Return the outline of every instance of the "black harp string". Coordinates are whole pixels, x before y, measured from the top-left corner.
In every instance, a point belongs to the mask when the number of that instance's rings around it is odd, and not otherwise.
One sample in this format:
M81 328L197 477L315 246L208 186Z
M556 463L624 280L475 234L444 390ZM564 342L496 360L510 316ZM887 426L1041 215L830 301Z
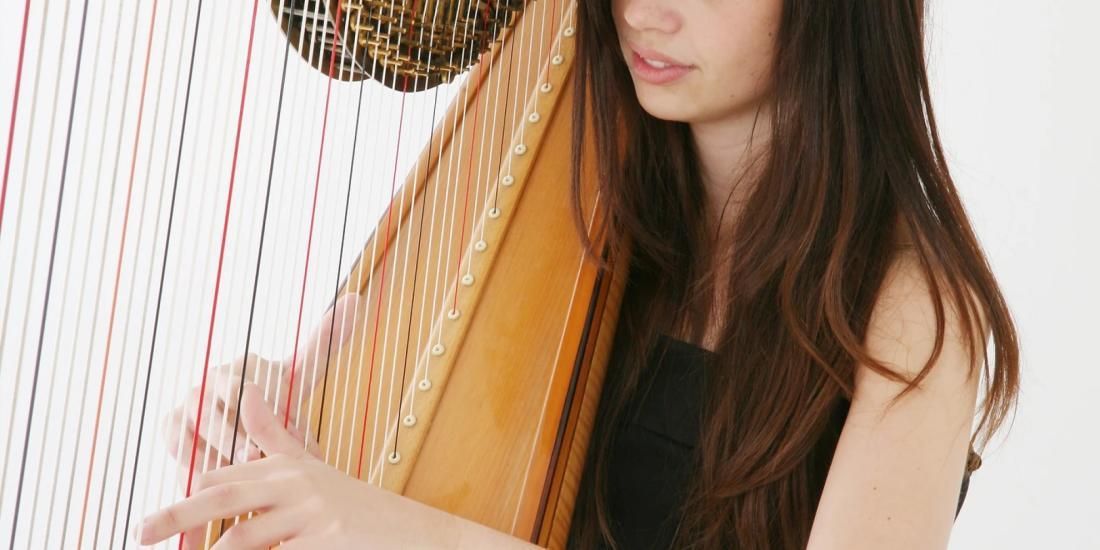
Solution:
M368 161L368 167L363 171L368 177L378 172L374 169L377 162L377 155L372 155ZM361 116L360 111L362 108L362 99L356 109L356 123L355 132L353 135L353 140L356 144L359 139L359 121ZM352 324L354 325L359 317L359 312L360 308L366 300L357 301L353 308L352 313ZM372 120L372 114L375 110L375 101L368 101L366 117L367 120ZM339 470L340 458L339 453L340 449L338 448L333 465ZM374 223L374 234L377 235L378 229L381 224L381 218ZM344 404L346 407L346 397L348 397L349 389L345 384L344 391ZM344 225L343 227L346 231L346 222L348 222L348 216L345 207ZM346 419L349 413L346 409L342 412L341 419ZM362 283L362 270L359 274L359 279L357 279L356 286ZM348 176L350 183L354 175L353 166ZM373 282L373 271L368 276L367 282ZM344 311L341 322L345 322L346 316L348 316L348 312ZM350 378L351 365L349 364L348 369L348 373L345 378ZM354 149L351 156L352 164L354 164L355 158ZM353 44L353 48L360 47L356 40ZM331 443L332 432L333 430L329 430L329 438ZM365 87L365 74L364 79L361 83L361 87ZM343 436L342 430L339 442L342 444ZM333 393L333 408L335 405L335 393ZM337 372L339 373L340 362L337 362ZM362 370L360 370L360 382L362 378ZM335 306L335 298L333 298L332 305ZM352 358L350 355L347 361L351 362ZM349 442L349 453L352 445ZM362 261L362 257L354 263ZM337 276L340 277L340 272L338 269ZM377 186L380 191L383 186ZM350 454L348 463L351 464ZM348 20L350 25L351 20L350 16ZM350 474L350 470L344 472ZM391 195L388 199L393 199ZM339 287L336 292L339 293ZM356 398L360 395L357 393ZM388 44L388 36L387 38L387 46ZM357 400L355 406L357 408ZM320 431L320 426L317 430ZM318 432L318 437L321 435ZM357 55L352 57L357 57ZM322 404L323 407L323 399Z
M398 395L397 417L394 440L393 453L396 453L398 437L401 429L403 401L408 363L408 355L409 347L412 341L412 325L416 300L416 286L419 273L421 250L423 239L425 215L427 210L426 195L420 202L420 218L417 230L417 243L412 282L411 298L409 303L403 363L402 377ZM417 194L415 186L419 179L417 168L414 168L412 182L414 186L413 191L412 207L415 212ZM438 96L438 85L435 89L435 99L429 124L434 126ZM429 127L429 140L427 149L430 153L433 143L434 134ZM428 39L430 44L434 42L434 24ZM419 74L414 79L414 90L419 88L418 84ZM431 57L429 56L427 72L431 71ZM438 1L434 13L438 13ZM418 43L423 44L422 36ZM427 9L427 2L425 2L425 12ZM427 174L427 163L424 170ZM408 53L412 55L412 47ZM421 52L417 51L417 59ZM425 74L425 81L429 78ZM423 36L423 27L420 32ZM420 323L425 322L421 318Z
M281 126L283 105L286 85L286 78L290 47L290 39L285 41L275 119L264 199L264 203L261 216L260 238L257 250L244 347L244 352L240 376L238 393L236 399L236 410L240 411L240 404L243 397L243 389L247 373L249 356L253 331L259 284L266 234L273 179ZM234 429L230 449L236 449L240 420L237 414L234 423ZM280 0L280 19L284 14L284 0ZM230 466L234 463L235 453L230 453L229 462Z
M395 201L396 180L399 175L397 171L398 166L397 161L400 154L401 136L404 126L405 110L404 106L407 95L410 92L407 85L408 75L402 75L403 80L402 87L406 91L402 91L402 105L398 119L398 138L395 147L393 169L392 167L390 193L388 197L390 205L386 217L387 230L382 236L388 242L390 239L389 232L389 228L392 222L393 210L393 206L397 205ZM390 287L390 294L392 299L393 288L396 284L397 256L400 252L401 227L404 222L404 216L398 217L398 225L393 238L398 242L392 251L393 262L392 263L392 269L393 275ZM360 442L360 465L362 461L363 448L365 443L365 434L367 415L370 403L370 393L372 384L369 381L366 389L367 398L364 404L364 413L363 418L364 422L363 431L359 436ZM379 295L378 304L379 308L375 308L375 316L374 321L376 333L377 327L381 322L381 312L380 308L382 301L382 295L385 290L385 279L384 276L378 290ZM415 213L416 178L420 165L419 157L414 164L412 171L414 175L413 182L413 187L411 191L413 212ZM381 82L386 82L387 78L391 78L390 87L396 87L396 80L398 76L396 72L389 74L389 67L383 64ZM375 365L374 358L377 351L377 337L372 340L370 351L371 357L368 369L372 378ZM376 414L372 418L376 433L380 415L376 413L381 406L380 399L383 378L379 378L378 384L379 400L375 405ZM353 434L354 432L354 425L358 415L354 412L358 409L359 393L357 388L356 403L352 410L345 409L342 415L342 420L346 418L349 414L356 414L353 418ZM390 50L390 40L394 35L393 28L394 24L392 20L387 22L388 28L386 35L386 51ZM410 193L410 189L403 184L400 190L400 199L401 203L398 208L398 212L403 211L403 202ZM386 270L386 258L391 257L388 243L378 266L379 270ZM369 268L368 283L368 291L367 293L368 299L370 294L370 285L373 281L374 271L375 271L373 264ZM387 334L389 325L388 321L393 308L392 304L387 303L386 313L387 319ZM403 31L404 19L404 10L402 12L398 22L398 29ZM431 130L434 125L435 106L433 104L433 117L429 124L429 136L433 135ZM383 339L382 345L383 349L382 356L384 362L387 346L387 339ZM375 443L372 435L372 441L369 451L373 462ZM381 226L382 220L379 220L375 233L374 245L377 245L378 230ZM349 442L349 458L351 450L354 446L354 437ZM372 463L368 460L368 480L370 476L369 473L373 468ZM378 369L384 373L385 367L384 363L379 363ZM433 101L434 103L438 103L438 86ZM434 13L438 14L439 0L436 0L436 10ZM368 310L366 314L369 319L370 313L370 305L366 304ZM417 85L418 81L414 79L414 83L413 90L418 89ZM363 338L365 344L367 331L364 331ZM361 284L362 271L362 267L359 274ZM372 259L377 251L375 249L371 256ZM349 473L351 465L349 460L348 469ZM407 261L406 264L406 270L403 276L407 274ZM424 3L425 11L428 3ZM409 246L411 240L405 246ZM431 136L428 141L431 143Z
M341 227L341 234L336 267L337 287L334 291L333 302L334 307L339 291L339 282L343 266L343 256L346 240L355 162L355 151L357 147L364 85L364 81L360 80L357 93L356 111ZM327 78L341 80L345 70L351 70L346 66L349 56L341 55L339 70L334 75L336 51L346 45L351 34L351 10L341 14L341 8L338 3L336 16L333 20L333 42L326 74ZM333 344L336 316L334 310L329 325L328 339L323 357L325 362L322 374L322 390L316 441L320 443L320 428L324 413L324 404L327 391L328 374ZM313 399L315 393L316 373L319 350L313 350L315 354L313 361L314 381L311 385L310 411L306 416L307 429L303 433L304 438L303 445L308 446L309 421L308 417L312 415ZM351 57L352 62L358 58L358 41L352 38Z
M345 249L350 206L351 193L354 175L355 161L354 155L358 142L364 82L360 81L359 86L352 145L352 153L348 173L348 180L341 229L338 259L332 302L334 306L338 298L341 286L343 265L343 254ZM320 433L325 411L325 398L327 394L328 375L333 349L332 336L335 330L336 316L335 314L330 318L329 337L324 355L325 363L322 387L321 400L316 433L316 443L320 443ZM346 312L341 312L341 324L345 323Z
M406 86L408 77L406 73L403 77L403 87L398 118L397 135L394 149L392 166L390 191L387 197L388 204L385 215L386 231L380 235L387 241L378 268L383 271L383 277L378 290L378 307L375 314L374 323L375 327L370 352L371 359L368 364L369 378L366 390L367 396L364 406L369 410L371 385L375 364L374 358L377 351L377 331L382 318L381 306L385 289L385 278L384 274L387 258L392 257L392 275L390 283L390 297L392 298L393 288L396 284L397 257L401 233L401 227L404 220L404 216L398 216L397 227L391 240L397 241L391 255L389 244L391 239L389 229L392 224L394 213L394 200L398 175L398 163L401 151L401 141L406 113L405 108L408 91ZM388 64L382 63L382 71L381 82L385 83L387 77L391 78L391 88L396 88L398 74L396 70L390 74ZM365 431L367 415L364 410L364 431L360 438L360 453L357 477L361 475L365 438ZM394 22L391 17L387 22L386 43L385 52L391 51L390 39L394 37ZM401 204L397 211L399 215L403 210L403 202L408 193L408 188L402 185L400 191L400 198ZM383 363L385 359L386 338L382 344L382 360L377 368L384 373L385 367ZM386 313L387 317L387 339L392 302L387 301ZM397 25L401 31L404 20L404 10L401 10ZM375 241L377 241L382 222L380 219L375 230ZM373 439L369 451L373 460L375 446ZM376 431L379 419L377 413L372 420ZM378 385L380 393L383 378L379 378ZM368 474L373 468L368 460ZM376 412L381 405L380 399L376 404ZM369 266L373 277L374 265ZM415 191L412 204L415 205ZM348 445L353 445L353 439ZM368 305L368 319L370 314Z
M345 279L343 275L343 257L345 248L355 165L355 152L358 146L363 92L366 80L359 80L358 97L349 165L346 196L345 197L337 262L336 277L330 309L334 309ZM322 377L322 387L315 438L315 442L320 445L322 427L325 415L325 401L327 396L329 372L333 349L333 335L335 331L336 317L335 310L330 319L329 336L324 355L325 362ZM350 10L345 19L344 37L346 42L350 35L351 19ZM352 60L358 59L359 40L352 38ZM341 332L343 332L348 312L341 311ZM372 73L376 69L377 61L372 55ZM347 367L351 368L351 357L349 353ZM329 78L335 78L330 73ZM354 307L358 308L358 301ZM333 397L335 407L335 393Z
M301 423L300 413L305 391L304 377L305 373L301 370L302 382L295 387L295 373L298 361L305 362L306 358L298 359L298 341L301 329L300 324L303 311L309 267L310 246L308 242L305 250L303 275L299 284L293 276L290 280L292 290L301 294L298 309L298 324L294 329L294 346L292 350L291 375L289 381L286 410L282 413L288 418L292 407L295 406L295 429L299 428ZM306 34L306 25L304 19L299 35L298 52L308 52L308 63L312 65L318 45L318 34L321 35L319 52L316 52L320 67L326 67L324 43L328 28L327 23L328 19L327 2L317 1L314 5L314 10L309 18L313 22L309 30L310 40L308 50L304 49L304 38ZM318 157L317 173L319 177L327 128L327 120L323 120L320 129L321 152ZM273 409L277 414L281 399L277 388L274 400ZM335 39L337 21L333 20L333 53L337 45ZM293 393L296 388L298 392L297 406L292 405L294 398ZM315 182L315 195L319 190L319 180ZM331 70L331 60L335 58L330 53L328 66ZM308 237L312 239L312 226ZM315 214L315 204L311 214ZM311 93L314 87L310 85ZM303 15L307 10L303 9ZM322 75L326 72L322 69ZM327 111L323 116L327 117ZM248 438L246 433L246 443Z
M393 171L391 175L391 180L390 207L386 216L387 230L383 237L389 241L389 226L392 220L390 217L393 213L395 184L398 176L397 169L397 163L400 153L401 134L404 124L405 111L404 106L406 95L402 95L402 107L399 115L398 136L394 158ZM420 159L418 158L413 167L412 171L413 175L412 202L413 215L415 215L416 193L416 183L418 178L414 175L418 173L420 165ZM399 250L400 244L396 245L393 251L393 264L392 269L394 276L391 282L390 292L392 298L393 287L396 283L397 257ZM393 21L386 22L389 26L386 36L386 51L390 51L390 38L394 36L393 27ZM372 341L371 348L371 357L370 366L371 374L373 377L374 362L373 358L377 349L377 338ZM401 187L400 196L401 206L398 211L403 211L403 202L405 198L410 192L409 188L403 184ZM401 226L404 221L404 216L398 218L398 226L394 236L395 240L400 241L401 230ZM383 253L383 258L379 265L379 269L386 270L385 261L389 255L388 244L386 249ZM409 94L407 83L408 75L402 75L403 80L402 85L403 89L402 94ZM399 30L404 30L404 11L402 11L398 23ZM382 295L385 289L384 284L385 278L380 285L379 290L379 306L381 305ZM377 331L377 326L381 321L381 311L376 309L376 316L374 321ZM389 325L388 320L393 308L392 304L387 304L387 334ZM388 69L384 64L383 68L381 81L385 83ZM369 408L370 402L370 382L368 382L366 408ZM365 442L365 430L360 436L360 448L362 449ZM373 460L375 444L372 436L372 443L370 447L370 452ZM391 86L396 86L396 79L398 75L394 71L392 78ZM428 125L434 127L435 106L433 104L433 116L431 120ZM388 347L384 338L383 343L383 352L382 357L384 362L385 356L385 350ZM376 431L378 423L378 416L376 413L373 423ZM413 90L418 89L416 77L414 77L414 83ZM438 103L438 88L437 86L434 102ZM377 229L380 228L381 220L376 228L375 236L376 234L375 245L377 242ZM371 266L369 277L373 278L374 268ZM385 364L379 364L379 370L385 371ZM380 378L378 384L380 393L383 378ZM439 0L436 0L436 10L434 13L438 14L438 10ZM341 417L344 418L349 414L346 409ZM357 394L355 409L358 409L358 392ZM349 452L354 442L349 440ZM381 405L379 401L375 408L376 412ZM372 467L368 461L368 472L370 472ZM407 275L407 263L403 275ZM364 411L364 423L367 417L366 411ZM411 238L406 246L411 246ZM431 128L429 128L429 136L432 135ZM389 409L387 404L387 418L389 413ZM425 9L427 9L427 3L424 3ZM429 59L429 72L430 70L430 57ZM404 286L402 286L402 294L404 291ZM431 137L429 137L429 143L431 143ZM374 258L374 252L370 257ZM362 272L362 268L360 271L360 279ZM368 298L370 293L368 287ZM423 209L427 205L422 205ZM415 290L415 280L414 282L414 292ZM370 316L369 309L367 315ZM349 462L349 472L350 470L350 460ZM420 33L423 34L423 28ZM392 380L390 384L392 388ZM369 278L368 281L373 280ZM364 332L364 339L366 335ZM406 252L407 257L407 247Z
M330 309L335 307L343 281L343 258L346 242L351 198L355 169L355 151L357 150L362 109L363 91L365 84L365 80L359 80L357 103L348 173L346 193L341 228L337 268L335 274L335 281ZM316 442L320 445L321 429L325 413L325 400L328 388L328 375L333 349L333 336L335 329L336 317L335 312L330 319L329 336L325 353L324 374L322 378L322 389L316 434ZM352 50L352 60L358 59L357 53L358 41L354 40ZM341 315L341 333L347 316L345 310ZM349 36L347 29L345 29L345 36ZM350 16L346 19L350 24Z
M281 124L290 46L290 41L288 36L284 43L279 89L277 100L275 123L272 140L261 220L260 234L257 249L244 347L244 351L236 401L235 410L239 411L248 370L248 363L253 331L259 284L266 234L272 188ZM229 465L233 465L236 457L237 440L240 427L240 414L235 414L234 425L230 448ZM278 21L281 25L281 18L286 15L284 0L280 0ZM220 522L223 533L227 522L223 518Z
M402 416L403 398L405 394L405 384L407 369L407 352L408 346L411 341L411 329L406 335L406 343L405 354L402 360L403 362L402 377L401 382L398 386L398 403L396 411L396 418L392 424L394 425L394 442L390 456L397 457L397 442L402 426ZM414 264L413 288L412 290L413 300L410 302L415 302L416 276L419 266L419 255L420 251L419 244L422 240L423 220L426 207L426 201L422 201L420 226L418 236L417 260ZM469 44L469 36L470 38L469 25L474 19L466 16L462 28L462 44ZM460 63L463 68L470 66L476 53L474 48L469 48L469 58L460 55ZM383 428L383 449L385 446L385 442L386 434L389 430L389 413L391 404L388 400L387 405L387 419L386 424ZM464 140L466 135L465 128L466 117L462 116L461 129L458 134L460 143ZM401 334L399 332L394 345L395 346L392 370L396 372L397 356L397 348ZM465 95L462 105L468 104L469 90L469 75L467 74L466 85L462 88ZM450 26L452 30L452 43L454 43L455 35L459 26L456 21ZM416 198L416 193L415 184L418 178L413 179L414 187L412 191L413 201L412 205L415 210ZM461 15L468 16L469 8L465 13L460 9L455 9L455 15L456 19ZM459 178L456 171L454 182L455 191L457 195L459 185ZM410 304L409 313L409 325L411 328L412 314L414 306ZM408 251L411 247L412 242L411 235L406 244L406 258ZM402 275L402 284L407 280L407 264L406 268ZM471 131L472 133L476 133L476 114L475 115L475 124ZM450 277L445 277L443 281L436 283L446 285L446 281ZM382 476L380 471L379 478L379 485L382 486ZM390 379L391 396L394 379ZM473 107L477 113L477 108L476 97ZM437 0L435 13L438 13L438 0ZM394 271L396 271L396 255L394 261ZM377 417L374 421L376 427L378 423ZM478 72L484 69L479 65ZM461 238L458 244L461 248ZM404 291L404 286L402 287L402 296ZM382 461L383 468L386 461ZM407 74L403 76L407 80ZM462 161L460 157L459 161L460 165ZM450 243L448 243L448 250L450 247ZM372 453L374 446L372 442ZM400 234L400 227L397 232ZM451 54L453 57L453 49ZM459 149L461 152L461 144ZM391 310L388 306L387 310Z

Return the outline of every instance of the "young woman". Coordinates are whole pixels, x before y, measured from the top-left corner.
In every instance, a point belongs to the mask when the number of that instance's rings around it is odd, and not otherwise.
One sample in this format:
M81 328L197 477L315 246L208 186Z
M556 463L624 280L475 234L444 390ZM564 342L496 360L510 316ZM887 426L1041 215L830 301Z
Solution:
M613 255L630 250L630 281L570 539L575 548L944 549L978 459L972 443L991 439L1016 403L1019 353L1012 319L962 207L945 163L933 116L924 59L924 1L694 0L614 0L579 2L577 85L591 94L575 108L595 114L602 192L609 205ZM203 491L146 519L139 538L147 544L220 518L262 509L266 513L229 529L217 548L259 548L282 541L289 548L427 547L518 548L529 544L348 478L301 450L301 440L268 413L256 388L249 386L241 408L243 426L270 456L203 475ZM971 433L982 372L986 381L977 432ZM351 297L336 305L335 316L355 302ZM314 345L326 345L329 336L321 332ZM996 356L985 357L990 337Z

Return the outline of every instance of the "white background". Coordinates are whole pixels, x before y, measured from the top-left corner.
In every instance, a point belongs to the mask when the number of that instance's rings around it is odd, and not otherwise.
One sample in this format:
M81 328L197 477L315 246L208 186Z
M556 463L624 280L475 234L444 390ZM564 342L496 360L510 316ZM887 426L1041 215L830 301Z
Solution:
M1099 217L1092 211L1100 201L1100 4L1086 0L1022 1L933 0L930 49L935 105L954 176L1020 329L1024 361L1020 408L1010 432L987 449L953 533L952 549L1100 549L1097 397L1100 393L1100 362L1093 347L1100 333ZM30 462L43 477L26 481L20 514L34 514L35 530L21 527L20 544L43 545L47 521L60 522L71 476L78 506L87 463L72 460L74 433L90 433L94 417L130 161L151 2L125 2L91 3L84 66L99 58L98 84L86 68L74 122L73 144L53 284L65 292L51 306L41 387L57 389L39 395ZM7 543L36 347L46 266L33 260L48 257L82 1L70 1L65 50L60 50L66 1L51 0L45 34L39 33L45 2L34 1L6 217L0 239L0 293L13 285L0 364L0 444L4 444L0 532ZM181 180L180 208L189 216L176 220L161 330L153 388L195 384L201 366L231 157L251 2L206 2ZM282 135L253 348L276 357L289 352L298 311L326 83L292 53ZM212 362L228 360L242 351L259 228L255 214L264 197L283 40L261 2L224 278ZM164 239L166 188L170 191L182 105L175 73L189 51L195 1L160 2L141 139L127 258L144 257ZM378 151L360 140L347 249L338 249L350 148L331 146L324 162L302 325L312 326L329 300L341 260L345 272L386 201L393 169L370 159L393 159L394 150ZM149 337L121 339L151 325L152 311L129 311L128 302L145 303L160 264L129 261L121 274L119 308L100 431L115 434L97 450L100 469L107 449L132 452L133 395L128 392L142 382ZM5 150L23 1L13 1L0 22L0 150ZM357 86L335 85L327 137L330 144L352 136ZM364 124L391 128L400 107L394 96L367 87ZM431 99L406 106L410 143L424 143L431 116ZM93 510L99 498L111 518L120 472L99 472L90 491ZM168 490L149 489L137 498L147 508L168 498L172 480L158 454L138 479L166 477ZM420 146L399 153L403 175ZM119 543L103 520L102 547ZM40 81L31 125L32 86L41 67ZM95 294L82 293L83 286L103 289L93 315ZM33 135L34 148L25 163L26 140ZM111 87L106 81L112 61L117 68ZM180 392L161 389L164 400ZM61 112L51 131L50 113ZM79 443L83 458L90 442Z
M1100 328L1100 218L1096 214L1100 191L1100 4L1087 0L1021 1L938 0L932 3L931 63L937 112L955 179L1017 322L1023 351L1022 395L1016 422L1001 444L990 445L981 468L973 474L970 491L953 533L952 549L1100 549L1100 532L1095 523L1100 513L1100 361L1096 349Z

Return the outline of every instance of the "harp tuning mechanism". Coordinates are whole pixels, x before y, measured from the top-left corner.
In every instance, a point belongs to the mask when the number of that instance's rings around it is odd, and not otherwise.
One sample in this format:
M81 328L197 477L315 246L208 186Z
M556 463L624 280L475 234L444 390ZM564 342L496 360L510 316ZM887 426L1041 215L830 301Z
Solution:
M422 0L295 0L272 0L272 7L289 41L311 65L334 79L356 81L371 78L397 91L423 91L448 82L471 67L496 43L500 41L506 29L513 26L529 0L445 0L438 2Z

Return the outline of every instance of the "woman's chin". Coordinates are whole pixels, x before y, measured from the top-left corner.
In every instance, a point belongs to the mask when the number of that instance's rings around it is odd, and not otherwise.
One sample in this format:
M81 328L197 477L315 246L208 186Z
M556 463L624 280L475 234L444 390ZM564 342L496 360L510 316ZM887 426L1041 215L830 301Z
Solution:
M655 118L662 120L674 122L689 122L692 120L693 110L685 104L685 100L673 98L663 98L659 100L648 100L648 98L640 97L639 102L644 111Z

